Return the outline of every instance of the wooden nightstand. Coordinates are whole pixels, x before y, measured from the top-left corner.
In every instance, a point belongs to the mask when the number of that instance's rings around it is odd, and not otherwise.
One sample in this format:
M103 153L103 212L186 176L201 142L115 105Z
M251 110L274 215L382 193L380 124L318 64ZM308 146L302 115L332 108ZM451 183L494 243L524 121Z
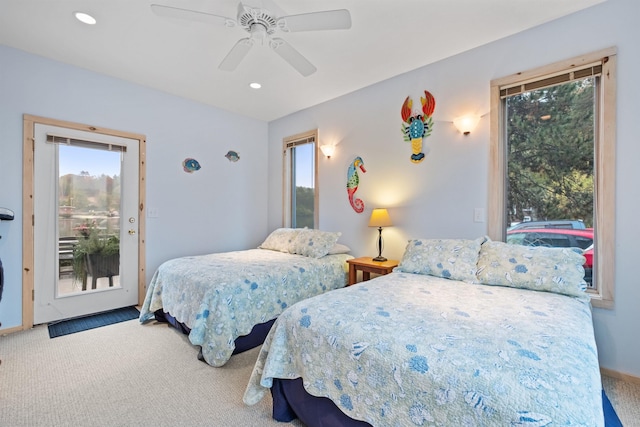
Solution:
M366 281L370 279L370 273L385 275L391 272L394 267L398 266L399 261L395 260L390 260L379 262L374 260L370 257L361 257L347 260L349 268L348 286L355 284L357 280L357 271L362 271L362 280Z

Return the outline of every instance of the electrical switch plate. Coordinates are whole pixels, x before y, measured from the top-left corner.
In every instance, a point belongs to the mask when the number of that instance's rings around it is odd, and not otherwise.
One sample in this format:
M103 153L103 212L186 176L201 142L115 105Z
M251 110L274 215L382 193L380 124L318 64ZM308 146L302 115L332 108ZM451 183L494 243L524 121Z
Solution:
M155 218L159 217L159 213L158 209L154 208L149 208L147 212L147 216L150 218Z
M474 222L484 222L484 209L482 208L475 208L474 211Z

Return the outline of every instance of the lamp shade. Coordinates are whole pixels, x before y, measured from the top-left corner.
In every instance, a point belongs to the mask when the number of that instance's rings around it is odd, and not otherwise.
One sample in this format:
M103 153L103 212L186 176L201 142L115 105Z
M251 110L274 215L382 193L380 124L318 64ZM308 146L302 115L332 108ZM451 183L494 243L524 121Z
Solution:
M373 209L371 215L368 227L386 227L392 225L387 209L383 208L379 208L377 209Z

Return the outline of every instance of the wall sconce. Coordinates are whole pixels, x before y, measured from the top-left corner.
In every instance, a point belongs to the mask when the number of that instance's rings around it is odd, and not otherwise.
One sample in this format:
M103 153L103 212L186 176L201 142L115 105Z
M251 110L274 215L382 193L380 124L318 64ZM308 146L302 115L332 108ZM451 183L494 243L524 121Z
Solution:
M454 125L462 134L467 135L472 131L473 131L479 122L481 117L477 115L467 115L465 116L459 117L453 120Z
M320 148L322 152L327 158L331 158L331 157L335 152L335 145L321 145Z

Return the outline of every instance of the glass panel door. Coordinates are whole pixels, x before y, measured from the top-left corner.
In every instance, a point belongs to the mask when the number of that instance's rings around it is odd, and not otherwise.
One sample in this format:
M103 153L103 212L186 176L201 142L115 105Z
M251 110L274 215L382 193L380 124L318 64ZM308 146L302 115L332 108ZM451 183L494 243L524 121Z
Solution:
M60 144L58 148L58 237L59 247L58 295L120 286L120 246L121 156L121 152L108 151L77 146Z
M139 140L47 125L35 124L34 170L34 324L46 323L137 304L139 284L139 246L138 233L139 211Z

